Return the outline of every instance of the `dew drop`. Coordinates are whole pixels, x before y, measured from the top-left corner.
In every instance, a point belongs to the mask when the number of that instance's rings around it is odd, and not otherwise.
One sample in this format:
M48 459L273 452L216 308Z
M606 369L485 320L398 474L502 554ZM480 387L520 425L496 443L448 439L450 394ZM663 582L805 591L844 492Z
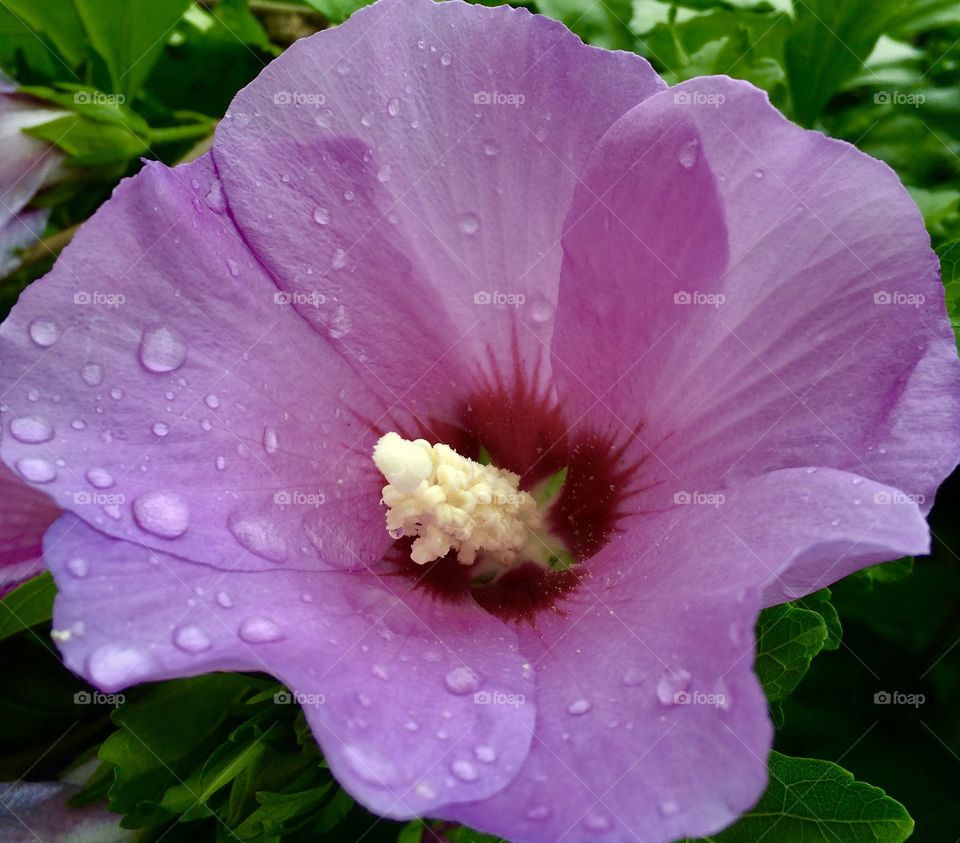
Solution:
M495 762L497 758L497 754L495 749L489 746L482 745L475 747L474 754L477 759L483 763L489 764Z
M450 66L452 62L452 55L448 52L446 52L441 55L440 61L443 66Z
M341 269L346 265L347 261L346 251L341 248L337 248L332 256L330 266L334 269Z
M693 139L685 144L680 150L678 156L678 161L684 168L689 169L696 164L699 157L699 139Z
M480 225L478 217L474 214L468 212L460 217L458 225L460 229L464 234L473 235L479 231Z
M31 444L38 444L51 440L54 435L54 428L47 420L37 416L25 416L12 419L10 425L10 432L13 437L22 443Z
M591 813L586 816L582 823L584 828L589 831L605 831L610 829L611 825L610 819L605 815L597 813Z
M677 814L679 811L679 805L674 801L668 800L660 803L658 807L661 814L665 816L671 816Z
M177 647L186 652L191 653L199 653L211 648L211 640L201 629L195 626L184 626L175 631L174 638L174 642Z
M186 531L189 524L189 511L185 502L174 492L155 490L139 496L133 501L133 514L138 525L145 531L162 538L171 539L179 537Z
M353 201L355 197L355 193L350 190L346 190L343 195L345 201L349 202Z
M88 363L81 368L81 378L88 386L97 386L101 384L103 379L103 368L98 364L92 363Z
M106 644L95 649L87 659L87 674L93 683L107 689L119 687L132 683L147 673L149 668L144 654L137 649L114 644Z
M231 258L227 258L226 263L228 270L229 274L233 277L238 277L240 272L240 268L239 263L235 260Z
M471 782L476 780L479 776L479 772L472 762L460 759L454 761L451 765L451 770L457 778L465 782Z
M233 608L234 603L230 595L224 591L219 591L215 598L218 605L223 608Z
M170 428L168 424L164 422L156 422L152 427L152 431L155 435L160 437L164 437L170 432Z
M285 561L289 555L286 540L273 521L254 516L233 516L229 521L228 525L231 532L240 545L255 554L270 561L279 562Z
M58 341L61 335L61 332L58 326L50 320L38 319L30 323L28 330L29 335L32 341L37 345L41 347L50 347Z
M209 208L217 213L223 213L226 209L226 200L223 192L222 183L218 180L214 180L205 196L204 201Z
M387 112L390 117L394 117L398 116L400 109L400 102L398 98L391 98L387 104Z
M568 713L572 715L582 715L588 712L591 708L591 702L586 699L578 699L569 705L567 709Z
M217 456L215 460L215 465L218 470L223 471L226 466L226 458L222 456Z
M110 472L103 468L97 467L89 469L86 473L86 478L91 485L98 489L102 489L109 488L114 485L114 479Z
M72 557L65 564L68 572L73 576L77 578L85 578L89 572L89 565L86 559L79 557Z
M328 330L331 337L335 339L340 339L346 336L350 331L352 326L351 321L343 305L338 305L330 319Z
M124 394L123 390L115 387L110 390L110 395L111 399L119 401L123 398Z
M534 806L527 810L525 816L529 819L535 821L541 821L551 817L551 811L549 807L542 805Z
M384 164L378 169L377 176L378 179L381 183L385 183L389 181L392 175L392 168L390 164Z
M266 426L263 431L262 440L262 444L264 451L268 454L274 454L278 449L279 445L277 432L272 427Z
M499 146L494 140L489 140L484 143L483 148L484 154L490 157L494 157L498 155L500 150Z
M249 643L266 643L282 640L283 634L279 626L271 620L263 617L253 617L244 620L240 625L238 632L241 639Z
M154 327L144 331L139 348L139 358L143 366L149 371L156 373L166 373L176 370L184 363L187 352L187 346L176 334L166 327Z
M661 704L672 705L679 701L677 695L686 690L691 674L687 671L679 668L665 671L659 679L656 690L657 697Z
M25 457L17 460L16 467L19 472L27 481L35 483L48 483L53 481L57 476L56 467L49 461L40 457Z
M218 396L213 393L208 393L204 399L204 403L207 407L211 409L215 409L219 408L220 404L220 400Z
M320 225L328 225L330 218L328 209L320 207L314 208L313 215L312 215L315 222Z
M445 678L445 683L448 690L452 693L459 695L464 695L476 692L479 687L479 676L470 668L466 666L459 666L449 671Z

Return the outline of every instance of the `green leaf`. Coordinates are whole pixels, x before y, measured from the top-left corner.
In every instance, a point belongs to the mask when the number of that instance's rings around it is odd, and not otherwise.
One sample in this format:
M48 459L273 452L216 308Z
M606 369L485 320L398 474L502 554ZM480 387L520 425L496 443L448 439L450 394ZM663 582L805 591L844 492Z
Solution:
M85 32L73 0L45 0L41 4L35 0L5 0L1 5L30 31L32 38L47 41L54 46L70 67L76 69L84 61L87 52ZM62 67L65 77L73 81L80 81L68 68Z
M337 24L342 22L359 9L371 4L374 0L305 0L309 5L324 16L330 23Z
M769 700L776 702L783 700L791 693L806 673L813 658L824 648L829 636L825 619L817 612L788 603L766 609L761 613L757 628L757 653L755 669Z
M633 49L635 39L630 29L632 10L630 0L605 0L595 3L585 3L581 0L537 0L537 8L547 16L561 21L588 43L608 49Z
M788 757L773 751L769 760L770 783L759 803L725 831L706 840L716 843L755 843L760 840L812 843L902 843L913 831L914 823L905 808L878 788L855 780L849 772L828 761Z
M958 345L960 345L960 240L955 240L938 247L937 253L940 260L942 277L945 289L946 307L957 338Z
M839 87L859 71L891 19L895 0L794 0L795 25L786 43L785 54L786 71L796 119L803 125L811 126Z
M148 144L131 129L122 124L110 124L88 119L78 114L71 114L25 130L27 134L39 138L57 146L65 152L70 165L87 167L122 163L148 152Z
M52 616L53 604L56 593L56 587L50 572L45 572L29 580L7 594L0 603L0 641L32 626L48 621Z
M875 584L882 584L898 582L906 578L914 571L914 557L905 557L904 558L884 563L876 564L860 570L854 576L863 582L868 588L872 588Z
M142 87L171 32L190 4L190 0L74 0L78 11L91 42L106 64L114 93L123 95L129 103Z
M827 638L824 645L824 649L832 651L839 648L842 637L842 628L838 613L831 601L831 589L824 588L796 601L795 606L818 613L823 620L827 631Z

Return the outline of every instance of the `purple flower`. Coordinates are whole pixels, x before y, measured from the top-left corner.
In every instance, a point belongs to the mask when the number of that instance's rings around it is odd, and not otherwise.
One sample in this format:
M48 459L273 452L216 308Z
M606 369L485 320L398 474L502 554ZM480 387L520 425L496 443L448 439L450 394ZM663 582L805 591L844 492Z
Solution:
M890 169L847 145L792 126L751 85L716 76L667 88L640 57L585 47L560 25L516 9L384 0L336 28L294 45L236 98L208 156L172 170L154 163L123 183L0 328L3 460L68 511L47 533L43 552L59 586L54 629L67 664L102 689L216 670L263 670L280 678L303 707L335 775L360 802L386 817L441 816L519 841L670 839L714 833L755 802L764 787L772 727L752 664L754 622L761 607L812 592L865 565L929 548L924 513L960 454L957 362L934 257L919 214Z
M61 513L45 493L28 485L4 464L0 463L0 596L21 582L42 571L42 542L44 534Z
M4 150L0 160L0 274L6 274L17 267L16 251L30 245L42 234L49 212L43 209L27 209L27 205L36 193L55 177L62 163L63 155L52 145L25 134L24 130L51 121L64 113L32 98L17 94L13 84L0 73L0 144Z

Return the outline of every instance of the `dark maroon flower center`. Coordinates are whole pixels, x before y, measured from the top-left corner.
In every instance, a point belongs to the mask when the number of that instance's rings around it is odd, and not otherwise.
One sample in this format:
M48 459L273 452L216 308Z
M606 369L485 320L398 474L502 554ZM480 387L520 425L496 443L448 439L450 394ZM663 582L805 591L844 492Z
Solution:
M420 429L401 433L434 443L439 439L463 456L479 461L487 456L492 464L520 475L520 489L530 492L565 469L563 488L544 514L549 533L561 542L576 563L571 568L551 570L531 560L518 562L491 581L478 581L472 566L459 564L454 552L421 566L410 559L411 537L397 539L384 560L388 571L407 577L437 598L455 602L472 601L498 617L515 622L532 622L541 611L556 610L560 599L574 591L589 570L589 562L618 529L618 525L629 512L629 501L637 494L639 462L628 457L629 435L620 436L568 426L568 420L546 386L538 386L538 371L527 377L519 365L506 376L495 366L461 402L455 424L422 424Z

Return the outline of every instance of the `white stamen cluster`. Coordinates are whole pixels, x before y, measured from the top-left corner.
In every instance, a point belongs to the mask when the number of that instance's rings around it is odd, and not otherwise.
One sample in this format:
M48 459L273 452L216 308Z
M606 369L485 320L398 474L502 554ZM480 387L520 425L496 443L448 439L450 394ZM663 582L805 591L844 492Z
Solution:
M413 562L425 564L455 550L460 564L474 564L480 551L504 565L512 563L542 524L542 519L532 495L519 490L519 475L465 458L445 444L432 445L423 439L409 441L391 431L380 438L373 452L374 462L388 482L382 493L383 502L388 506L387 528L392 536L416 536L411 553Z

